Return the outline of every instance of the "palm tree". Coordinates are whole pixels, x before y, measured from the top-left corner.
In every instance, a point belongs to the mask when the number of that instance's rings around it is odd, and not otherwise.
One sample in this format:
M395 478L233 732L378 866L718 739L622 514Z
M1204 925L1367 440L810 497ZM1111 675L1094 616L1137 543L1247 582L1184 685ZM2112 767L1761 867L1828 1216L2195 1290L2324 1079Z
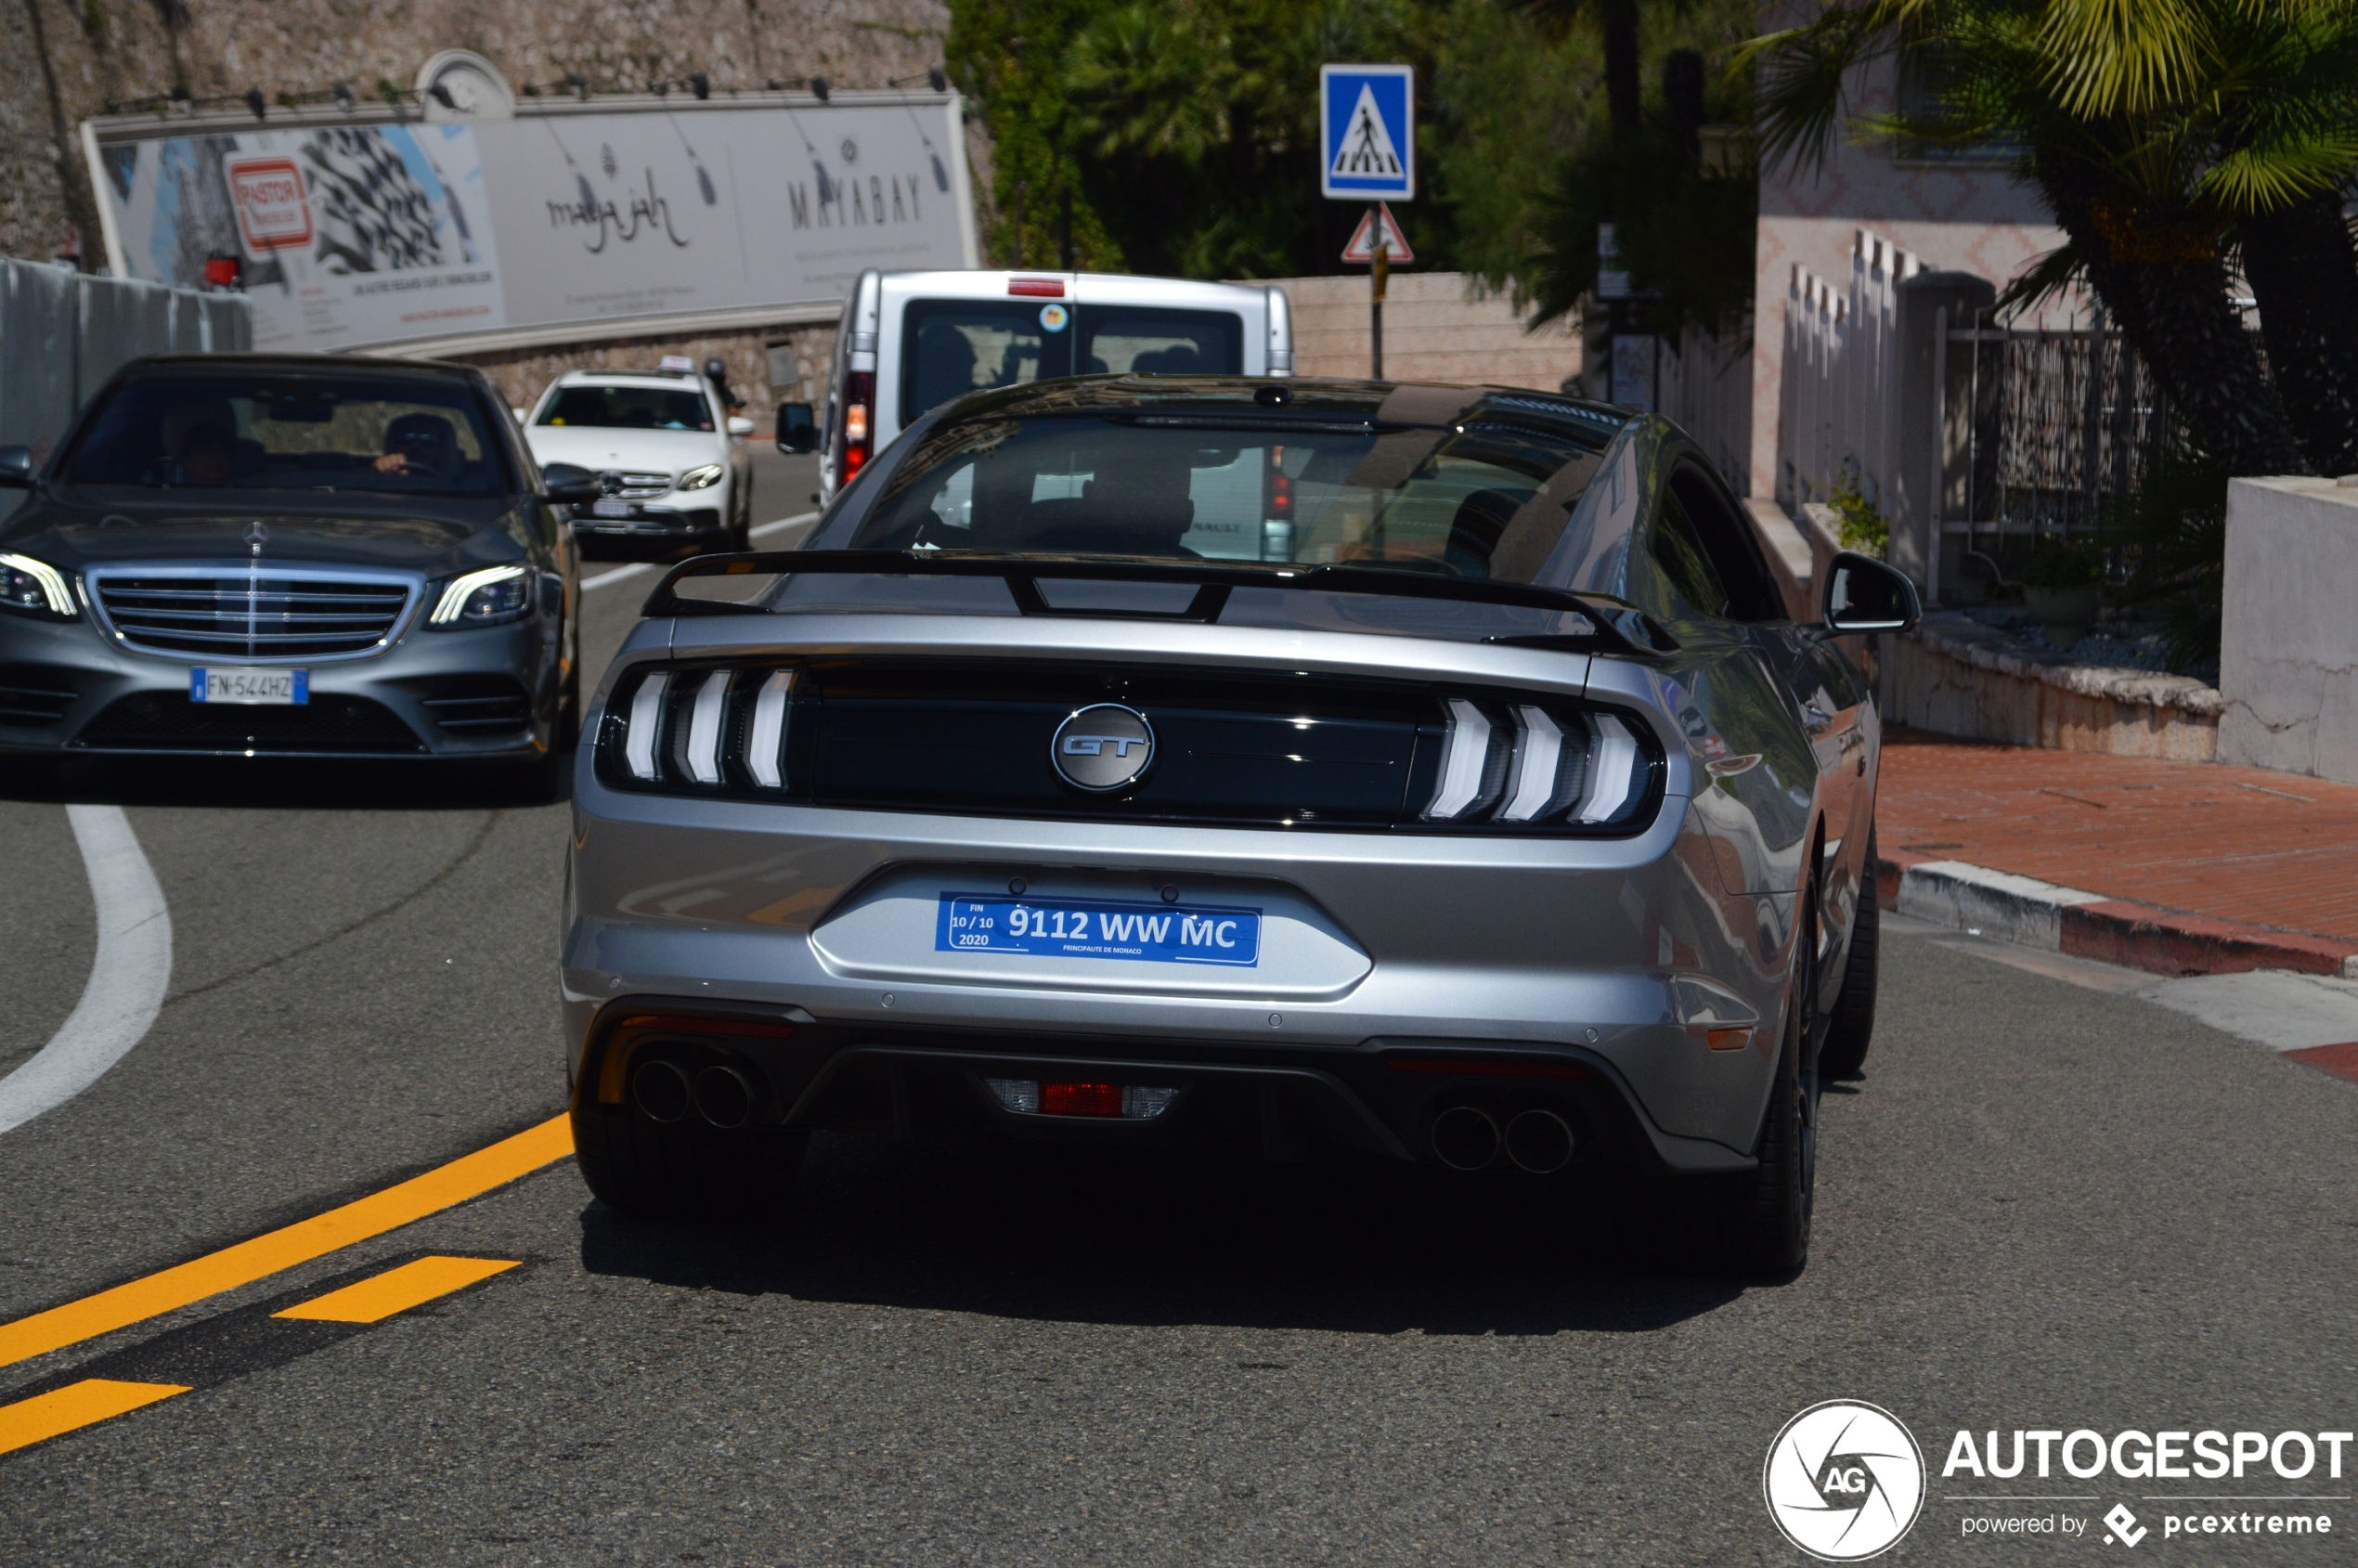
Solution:
M1518 6L1553 32L1561 32L1584 19L1597 25L1603 48L1608 120L1616 136L1636 136L1642 129L1639 22L1639 0L1519 0Z
M1863 131L1955 146L2000 144L2019 148L2018 171L2038 188L2070 242L2037 279L2047 287L2077 275L2093 291L2204 443L2234 473L2302 472L2304 444L2322 460L2335 460L2358 433L2358 408L2335 422L2335 399L2300 396L2298 429L2230 304L2227 258L2238 233L2278 304L2261 303L2272 356L2287 389L2338 385L2358 375L2350 353L2330 346L2350 307L2327 298L2304 310L2291 301L2312 286L2281 277L2297 243L2319 249L2318 217L2277 216L2323 200L2358 162L2348 84L2358 23L2341 0L1834 0L1813 22L1753 41L1743 59L1761 65L1760 121L1766 158L1820 158L1845 114L1843 78L1860 62L1904 49L1933 88L1929 110L1865 118Z

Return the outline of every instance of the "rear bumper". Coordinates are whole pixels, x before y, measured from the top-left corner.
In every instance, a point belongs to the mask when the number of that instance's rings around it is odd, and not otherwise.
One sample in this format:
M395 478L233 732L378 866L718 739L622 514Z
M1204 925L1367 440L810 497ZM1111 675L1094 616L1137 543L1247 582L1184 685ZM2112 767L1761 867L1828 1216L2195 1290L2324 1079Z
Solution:
M979 1078L978 1063L1036 1057L1276 1075L1327 1106L1321 1134L1390 1152L1414 1151L1432 1082L1393 1083L1385 1058L1402 1052L1531 1054L1587 1070L1582 1092L1618 1103L1635 1142L1675 1171L1745 1168L1770 1084L1791 917L1771 900L1730 899L1693 874L1708 858L1679 852L1686 814L1675 797L1652 828L1631 840L1501 840L951 817L622 795L598 783L586 747L577 771L563 972L572 1082L584 1082L599 1020L619 997L790 1010L804 1021L788 1051L936 1053L916 1065ZM1316 911L1365 958L1353 978L1312 986L1275 972L1126 974L1075 959L1069 974L946 978L933 951L849 963L828 923L887 880L980 888L1020 875L1032 888L1137 886L1129 896L1154 899L1160 888L1250 889ZM1676 979L1702 973L1742 994L1763 1019L1757 1046L1716 1052L1678 1017ZM821 1116L818 1104L793 1108L825 1062L796 1065L781 1089L778 1116Z
M414 628L380 655L307 665L310 704L288 707L234 707L189 701L190 670L199 663L141 654L112 645L87 618L61 623L0 616L0 755L25 757L257 756L343 758L525 758L545 755L553 739L559 641L557 618L551 613L503 627L429 633Z
M782 1038L701 1035L625 1027L656 1015L715 1011L707 1004L641 995L609 1004L593 1027L573 1099L577 1113L628 1106L633 1072L654 1057L675 1062L691 1077L714 1064L730 1067L754 1086L754 1124L801 1128L885 1126L906 1134L949 1117L985 1121L1023 1141L1173 1146L1218 1141L1257 1143L1271 1159L1298 1159L1311 1139L1402 1161L1429 1159L1434 1117L1454 1106L1482 1108L1501 1125L1524 1109L1551 1110L1574 1128L1579 1164L1613 1167L1664 1165L1691 1172L1744 1169L1753 1162L1713 1145L1664 1137L1645 1123L1610 1064L1592 1052L1372 1040L1347 1050L1273 1049L1257 1041L1044 1040L1036 1034L971 1030L878 1029L809 1020ZM1017 1114L988 1090L991 1079L1075 1080L1178 1090L1169 1110L1148 1121ZM1463 1075L1445 1069L1461 1058Z

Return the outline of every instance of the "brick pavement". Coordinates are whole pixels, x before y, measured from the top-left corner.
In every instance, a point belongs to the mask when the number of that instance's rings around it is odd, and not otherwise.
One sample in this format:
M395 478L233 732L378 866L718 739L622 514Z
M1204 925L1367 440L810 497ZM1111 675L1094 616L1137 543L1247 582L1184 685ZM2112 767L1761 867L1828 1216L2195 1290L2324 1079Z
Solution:
M1957 739L1894 727L1888 730L1878 806L1880 849L1892 862L1960 861L2139 904L2279 932L2302 933L2358 949L2358 787L2254 769L2061 752Z

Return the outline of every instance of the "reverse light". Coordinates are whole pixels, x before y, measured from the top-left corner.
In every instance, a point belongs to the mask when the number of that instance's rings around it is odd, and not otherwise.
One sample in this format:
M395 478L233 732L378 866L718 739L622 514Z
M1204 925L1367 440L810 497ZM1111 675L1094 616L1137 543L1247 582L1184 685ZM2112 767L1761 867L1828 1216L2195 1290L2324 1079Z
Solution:
M678 491L695 491L709 488L719 484L726 474L725 466L720 464L707 464L690 469L681 474L675 487Z
M1176 1087L1110 1084L1104 1082L990 1079L984 1081L1004 1109L1017 1114L1134 1120L1152 1120L1163 1114L1180 1092Z
M531 608L531 568L522 564L513 564L464 573L447 584L428 621L432 628L461 628L496 624L520 617Z
M24 555L0 552L0 607L71 619L78 613L63 576L47 563Z

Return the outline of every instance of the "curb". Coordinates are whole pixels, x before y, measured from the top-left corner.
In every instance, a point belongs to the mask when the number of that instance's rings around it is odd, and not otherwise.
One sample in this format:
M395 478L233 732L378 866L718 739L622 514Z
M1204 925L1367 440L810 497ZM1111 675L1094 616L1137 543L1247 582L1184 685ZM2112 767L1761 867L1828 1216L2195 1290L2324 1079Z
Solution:
M1962 862L1937 860L1899 852L1878 855L1878 895L1883 906L1909 915L2045 950L2170 976L2278 969L2358 979L2358 942L2231 921L2075 889Z

